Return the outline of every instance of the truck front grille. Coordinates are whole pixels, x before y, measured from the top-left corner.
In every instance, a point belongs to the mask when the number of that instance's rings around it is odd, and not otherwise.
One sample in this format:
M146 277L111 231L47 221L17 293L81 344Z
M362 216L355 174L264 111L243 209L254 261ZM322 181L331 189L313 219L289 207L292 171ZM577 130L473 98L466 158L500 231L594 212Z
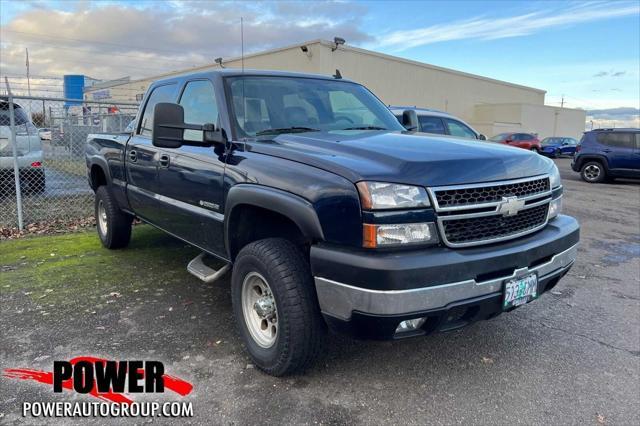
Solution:
M439 207L465 206L476 204L489 203L499 201L504 197L512 196L521 197L525 197L537 194L544 193L549 191L549 180L546 176L538 179L521 181L517 181L512 183L492 184L460 188L438 189L434 190L435 198Z
M463 247L494 243L519 237L537 231L547 224L548 209L552 196L549 178L547 175L509 181L480 184L428 188L438 217L437 221L443 242L450 247Z
M523 210L513 216L506 217L501 214L489 216L475 217L465 219L443 220L443 227L446 239L449 243L456 244L475 243L479 242L484 243L490 242L498 238L503 239L506 237L517 236L523 232L538 228L546 223L548 207L548 203L539 206Z

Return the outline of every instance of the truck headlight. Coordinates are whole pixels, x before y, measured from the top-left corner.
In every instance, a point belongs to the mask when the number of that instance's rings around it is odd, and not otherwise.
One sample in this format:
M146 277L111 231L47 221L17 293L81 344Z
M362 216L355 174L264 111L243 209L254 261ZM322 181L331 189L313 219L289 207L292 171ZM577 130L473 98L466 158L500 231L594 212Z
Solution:
M425 189L421 187L398 184L378 182L358 182L356 186L358 190L362 207L365 211L366 210L398 209L428 207L430 203Z
M384 224L363 224L363 247L368 248L391 247L403 246L421 244L434 244L438 242L438 238L435 225L432 221L427 223Z
M553 163L552 170L550 173L550 185L551 189L554 189L561 186L561 179L559 171L556 165L554 164Z

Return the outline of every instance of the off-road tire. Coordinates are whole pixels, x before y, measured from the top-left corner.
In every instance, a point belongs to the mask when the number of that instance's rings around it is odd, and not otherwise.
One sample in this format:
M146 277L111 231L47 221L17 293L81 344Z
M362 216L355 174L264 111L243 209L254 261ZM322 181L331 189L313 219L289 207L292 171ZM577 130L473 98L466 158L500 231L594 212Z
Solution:
M100 239L103 246L109 249L116 249L126 247L129 243L131 236L131 232L132 216L123 212L119 209L112 193L108 186L100 186L97 190L95 196L95 215L97 231ZM101 225L100 210L101 206L102 205L106 214L106 230Z
M605 168L601 162L597 161L589 161L582 165L580 175L583 180L589 183L599 183L604 182L607 177ZM598 170L597 175L595 171L595 170Z
M326 339L326 325L320 313L309 265L301 249L288 240L277 238L269 238L250 243L240 251L234 263L232 278L232 302L236 325L252 360L259 369L273 376L281 376L303 371L312 365L323 351ZM260 346L251 335L243 311L242 289L245 278L252 273L257 273L266 279L276 303L278 329L273 346L266 348Z

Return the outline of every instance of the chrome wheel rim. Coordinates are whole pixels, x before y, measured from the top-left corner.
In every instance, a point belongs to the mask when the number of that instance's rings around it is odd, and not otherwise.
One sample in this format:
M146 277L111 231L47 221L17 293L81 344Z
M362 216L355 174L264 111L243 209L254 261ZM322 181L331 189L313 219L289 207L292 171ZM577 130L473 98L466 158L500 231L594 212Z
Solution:
M102 235L106 235L108 230L107 215L106 210L104 206L104 204L102 200L101 199L98 203L97 216L98 224L100 231Z
M592 164L586 167L584 173L586 178L590 180L594 180L598 178L601 172L600 168L597 166Z
M241 294L243 315L246 326L254 342L263 348L269 348L274 345L278 334L278 321L276 301L266 279L260 274L256 272L252 272L247 274L243 281Z

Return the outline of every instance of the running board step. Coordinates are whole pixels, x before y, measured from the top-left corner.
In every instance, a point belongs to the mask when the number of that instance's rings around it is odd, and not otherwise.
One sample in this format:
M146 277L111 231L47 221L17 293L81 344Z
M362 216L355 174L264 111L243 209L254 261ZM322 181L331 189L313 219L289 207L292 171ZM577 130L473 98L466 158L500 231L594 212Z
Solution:
M203 259L206 253L202 252L198 256L191 260L187 266L188 272L195 276L202 281L206 283L212 283L220 278L226 274L230 267L229 263L225 264L221 269L217 270L211 268L204 263Z

